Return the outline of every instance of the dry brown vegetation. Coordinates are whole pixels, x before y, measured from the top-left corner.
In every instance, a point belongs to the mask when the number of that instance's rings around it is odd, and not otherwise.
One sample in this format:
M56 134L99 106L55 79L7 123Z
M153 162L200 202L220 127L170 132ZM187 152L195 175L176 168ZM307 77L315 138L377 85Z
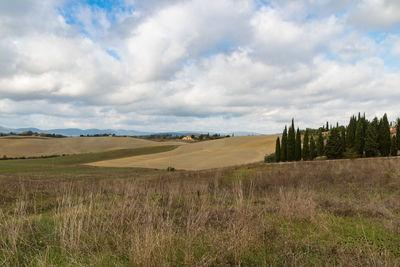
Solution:
M170 166L182 170L200 170L246 164L263 161L265 155L273 152L275 148L275 143L277 135L264 135L260 136L245 136L229 138L225 138L217 140L195 143L182 146L172 151L162 153L104 161L91 164L92 166L109 167L128 167L151 168L165 169Z
M129 149L142 147L166 145L180 145L184 143L172 142L157 142L129 137L81 137L59 138L35 137L5 136L7 137L0 137L0 157L4 156L11 157L52 155L71 154L95 152L120 149Z
M48 175L44 173L3 174L0 180L1 196L0 221L0 264L6 266L224 266L386 266L400 266L400 161L396 159L373 159L369 160L328 161L279 164L255 164L250 166L195 172L148 173L144 170L138 173L128 171L119 173L119 177L109 178L102 168L89 169L97 175L79 177L65 173Z

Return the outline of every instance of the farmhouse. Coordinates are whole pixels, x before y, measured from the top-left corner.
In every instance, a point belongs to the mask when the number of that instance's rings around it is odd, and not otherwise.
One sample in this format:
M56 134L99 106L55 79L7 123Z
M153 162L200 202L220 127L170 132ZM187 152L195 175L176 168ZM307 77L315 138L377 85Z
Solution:
M396 135L396 127L392 127L394 126L390 127L390 132L392 136L395 135Z
M329 136L330 132L331 131L326 131L322 132L322 135L326 137L327 136Z
M189 135L186 136L181 139L184 141L194 141L192 137Z

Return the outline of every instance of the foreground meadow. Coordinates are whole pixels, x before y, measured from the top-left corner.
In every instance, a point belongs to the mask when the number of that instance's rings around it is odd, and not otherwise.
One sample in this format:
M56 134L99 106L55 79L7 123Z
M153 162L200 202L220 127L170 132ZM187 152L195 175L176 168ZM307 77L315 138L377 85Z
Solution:
M79 164L131 155L140 155L161 152L166 148L146 149L83 155L51 159L0 161L0 265L5 266L288 266L320 266L324 265L349 266L400 266L400 161L395 158L380 158L367 160L323 161L276 164L260 164L204 171L183 171L169 172L158 170L119 168L99 168Z

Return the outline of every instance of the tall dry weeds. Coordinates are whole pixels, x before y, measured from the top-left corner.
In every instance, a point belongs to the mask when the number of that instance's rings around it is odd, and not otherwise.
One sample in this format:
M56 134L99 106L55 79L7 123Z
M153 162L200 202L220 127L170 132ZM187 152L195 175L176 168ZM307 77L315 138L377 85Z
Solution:
M248 168L234 168L215 171L187 172L152 176L145 179L132 179L64 182L20 180L17 185L11 182L3 185L19 197L15 201L0 207L0 264L5 266L54 265L97 265L158 266L180 265L195 266L230 265L307 265L313 262L317 265L325 261L334 265L358 264L394 266L399 263L400 252L385 242L376 241L381 247L371 246L371 237L362 238L356 242L338 246L332 228L342 229L348 217L381 225L382 230L395 235L400 234L399 226L400 182L398 160L378 160L373 161L308 162L301 164L256 165ZM315 238L316 233L304 234L304 226L319 230L321 237L328 236L333 240L323 246ZM45 210L37 205L46 200Z

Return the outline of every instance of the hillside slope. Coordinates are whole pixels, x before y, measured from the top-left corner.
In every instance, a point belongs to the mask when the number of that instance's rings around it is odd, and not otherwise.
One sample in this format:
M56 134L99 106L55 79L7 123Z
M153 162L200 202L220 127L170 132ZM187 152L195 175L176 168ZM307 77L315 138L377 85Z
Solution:
M179 142L157 142L134 138L128 137L83 137L61 138L22 137L0 137L0 156L6 155L8 157L33 156L60 154L73 154L105 151L109 150L137 148L144 147L180 144L184 144Z
M164 169L170 166L177 169L192 170L198 170L238 165L262 161L265 154L274 152L275 146L275 140L278 135L265 135L261 136L248 136L228 138L210 141L195 143L179 147L172 151L150 155L124 158L115 160L103 161L89 164L93 166L110 167L134 167L149 168Z

